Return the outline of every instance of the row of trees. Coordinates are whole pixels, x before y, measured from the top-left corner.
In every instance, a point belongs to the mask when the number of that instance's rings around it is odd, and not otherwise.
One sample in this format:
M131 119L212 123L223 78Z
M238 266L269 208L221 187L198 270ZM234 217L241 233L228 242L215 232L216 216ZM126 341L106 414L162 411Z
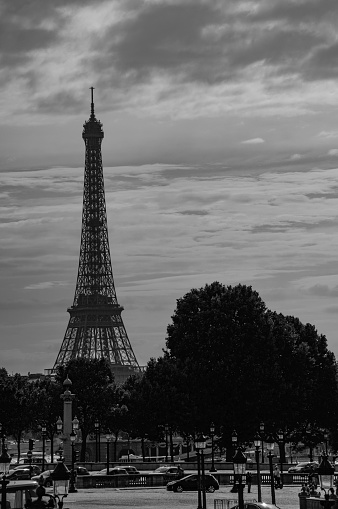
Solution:
M338 449L338 437L336 428L338 403L337 365L333 353L328 350L325 336L319 334L311 323L304 325L297 318L270 311L257 293L251 287L243 285L227 286L215 282L202 288L192 290L179 300L167 332L166 347L162 357L150 360L143 375L133 375L121 388L116 385L108 364L102 360L76 359L57 371L56 380L44 379L31 383L20 375L9 376L4 368L0 374L0 396L3 403L0 409L0 419L7 433L14 436L19 445L23 433L29 429L36 433L43 422L47 423L47 431L51 440L56 431L55 422L62 413L62 383L68 374L73 384L75 412L79 420L82 437L81 460L85 459L86 439L93 431L96 418L100 421L102 431L110 431L117 438L123 430L134 438L163 441L165 423L172 433L176 432L188 440L200 432L208 434L211 421L215 424L219 447L231 452L231 435L235 428L241 443L251 444L262 420L265 424L265 431L276 435L278 430L283 430L287 441L312 447L323 440L325 431L329 432L331 449Z

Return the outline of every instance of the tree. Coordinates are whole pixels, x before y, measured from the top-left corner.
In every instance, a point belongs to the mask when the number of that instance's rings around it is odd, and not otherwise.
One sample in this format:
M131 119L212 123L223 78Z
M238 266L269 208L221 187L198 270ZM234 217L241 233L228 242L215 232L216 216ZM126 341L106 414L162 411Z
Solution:
M218 281L199 289L193 289L178 301L171 323L167 328L166 353L186 379L181 388L190 401L190 416L185 419L186 425L207 433L211 421L223 429L223 443L229 450L231 431L235 428L242 441L252 441L262 419L268 431L275 432L280 428L289 432L309 421L315 426L328 426L337 408L337 368L334 356L327 348L326 338L318 333L310 324L303 325L299 320L269 311L259 295L249 286L241 285L224 287Z
M53 455L54 457L53 443L54 437L57 431L56 428L56 422L59 416L62 415L63 409L63 404L60 396L62 392L62 387L61 382L57 383L50 378L38 379L35 383L32 383L33 397L33 402L35 410L35 419L32 426L33 431L40 431L43 424L45 424L47 437L49 437L51 441L51 458L53 462Z
M80 460L85 462L86 444L87 438L89 434L95 431L94 421L98 419L100 423L106 423L107 417L109 409L113 402L115 389L116 389L113 376L108 362L103 359L91 359L80 358L71 360L66 366L60 366L57 371L57 379L61 384L68 376L72 383L71 391L75 394L74 405L74 412L79 420L79 427L81 431L82 441L80 455Z

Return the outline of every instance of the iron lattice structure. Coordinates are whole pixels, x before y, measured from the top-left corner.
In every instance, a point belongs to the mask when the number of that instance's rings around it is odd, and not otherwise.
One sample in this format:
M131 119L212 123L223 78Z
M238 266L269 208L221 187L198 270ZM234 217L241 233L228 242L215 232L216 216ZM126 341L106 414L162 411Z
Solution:
M85 164L81 242L78 273L74 301L72 307L67 310L70 314L70 318L63 342L55 363L53 370L60 365L64 365L70 360L76 358L103 358L109 361L116 378L125 379L130 372L140 369L126 332L121 315L123 307L118 304L113 276L109 244L101 149L101 145L104 135L101 122L95 118L92 86L91 91L91 114L89 120L84 123L82 136L85 143Z

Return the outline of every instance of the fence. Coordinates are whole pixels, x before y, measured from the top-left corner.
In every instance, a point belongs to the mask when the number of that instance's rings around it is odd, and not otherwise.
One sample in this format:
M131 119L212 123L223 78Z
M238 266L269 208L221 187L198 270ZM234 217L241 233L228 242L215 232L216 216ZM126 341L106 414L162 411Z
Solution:
M238 505L238 499L214 499L214 509L229 509L233 507ZM257 500L255 499L246 499L245 502L257 502Z

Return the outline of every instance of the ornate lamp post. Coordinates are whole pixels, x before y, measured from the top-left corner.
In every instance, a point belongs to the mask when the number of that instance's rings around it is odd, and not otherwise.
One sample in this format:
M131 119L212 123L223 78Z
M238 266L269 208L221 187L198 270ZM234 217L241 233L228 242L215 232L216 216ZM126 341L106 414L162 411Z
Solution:
M198 505L197 509L206 509L206 500L205 481L204 458L204 454L203 452L206 446L206 440L203 435L199 435L195 440L195 447L197 454L198 476Z
M233 458L234 476L235 480L238 484L238 503L239 509L244 509L244 503L243 490L245 482L243 484L243 477L245 479L246 467L247 457L243 454L242 450L239 446Z
M260 463L260 450L261 438L258 432L255 436L254 440L255 450L255 456L257 472L257 477L258 497L258 502L262 502L261 484Z
M280 454L280 488L283 488L283 470L284 450L284 434L282 430L279 430L278 433L279 448Z
M70 477L69 492L72 493L78 492L77 491L75 484L75 455L74 448L77 435L75 431L74 432L74 428L70 434L70 438L72 451L71 473Z
M56 422L57 432L59 436L62 432L63 426L63 422L61 418L61 416L59 416L58 420Z
M217 469L215 468L214 461L214 441L215 427L213 421L210 426L211 444L212 463L211 467L210 472L217 472Z
M0 457L0 471L3 475L2 474L1 487L1 509L6 509L6 490L7 484L10 482L6 479L6 475L8 474L11 460L10 456L8 454L7 450L4 445L4 436L2 436L3 440L2 451L2 453Z
M45 449L46 431L46 425L43 421L41 428L42 440L42 471L46 470L45 469Z
M273 467L272 460L273 456L274 444L274 440L271 435L266 439L266 442L268 451L268 455L270 471L270 475L271 493L271 498L272 502L270 502L274 505L276 504L275 497L275 489L274 482Z
M336 502L333 500L329 502L329 490L333 487L334 475L334 468L329 461L327 455L323 453L322 458L317 471L319 477L319 481L321 489L324 490L325 495L324 496L325 500L321 503L325 509L329 509Z
M32 468L31 466L32 462L32 458L33 454L31 450L28 450L27 452L27 456L29 463L29 477L31 480L32 472Z
M95 431L95 440L96 450L95 461L98 462L98 456L99 458L98 451L98 440L99 426L99 422L97 418L94 423Z
M323 437L324 435L325 445L325 453L327 457L328 455L328 436L329 436L327 431L325 431Z
M107 433L106 436L106 442L107 446L106 453L106 459L107 475L109 475L109 446L112 436L110 433Z
M264 463L264 443L263 439L264 437L265 425L263 421L261 421L259 427L261 439L261 450L262 454L261 458L261 462Z
M165 424L165 434L166 450L166 462L168 462L168 434L169 428L168 424Z
M53 498L57 501L59 509L62 509L63 505L63 499L68 496L69 481L70 477L70 473L63 461L61 457L58 461L56 466L54 470L51 474L51 476L53 483Z

